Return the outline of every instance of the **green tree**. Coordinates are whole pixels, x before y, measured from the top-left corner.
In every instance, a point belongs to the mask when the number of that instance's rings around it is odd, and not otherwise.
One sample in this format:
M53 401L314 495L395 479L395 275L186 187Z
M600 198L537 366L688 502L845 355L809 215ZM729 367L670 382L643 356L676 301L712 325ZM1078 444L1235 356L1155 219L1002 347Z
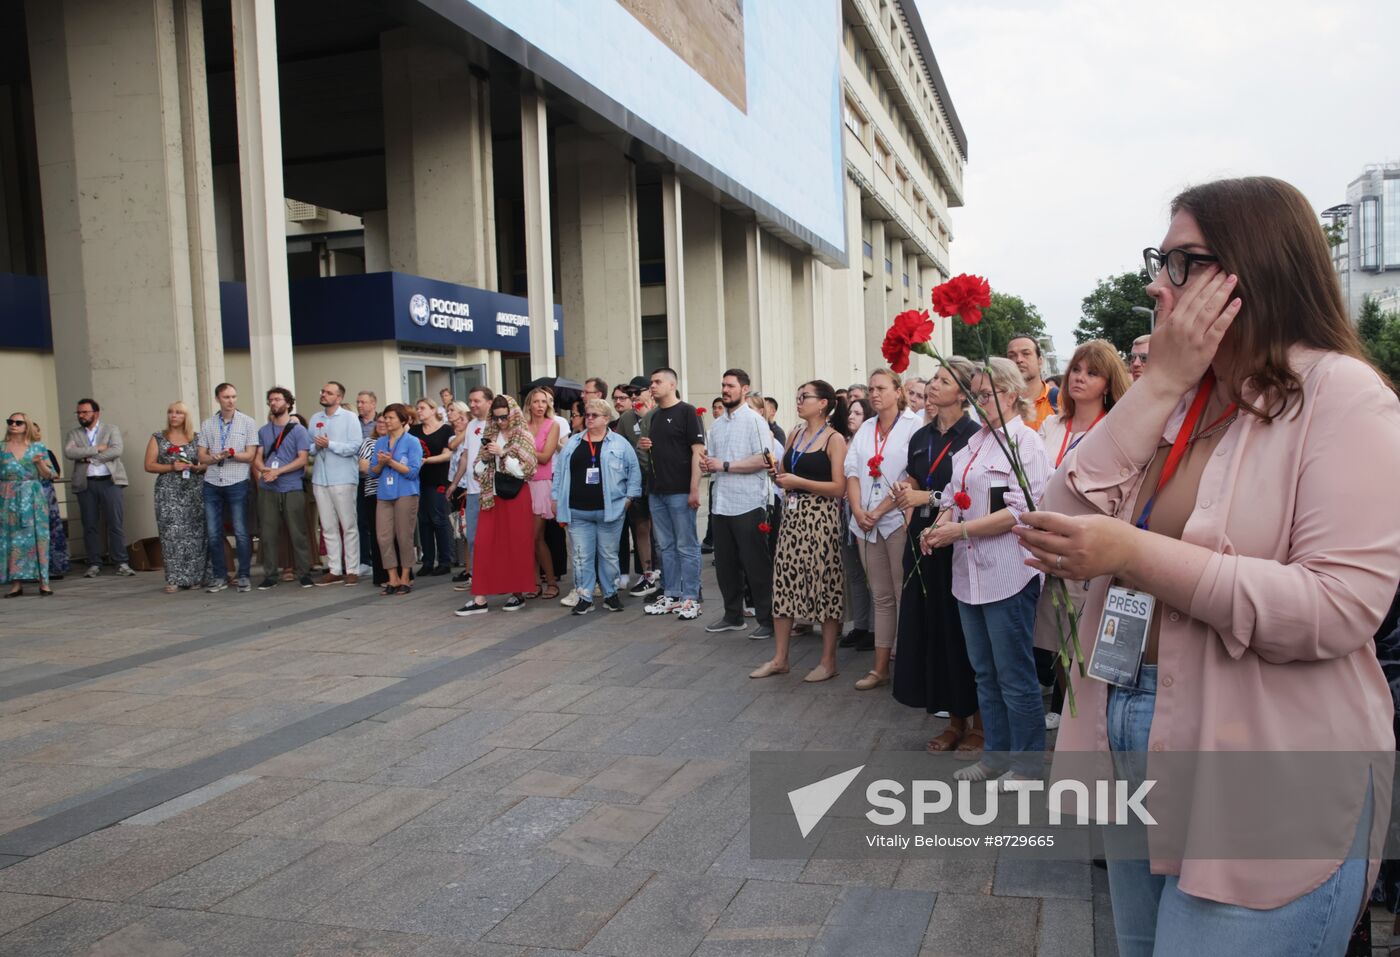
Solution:
M1370 297L1365 297L1358 319L1358 334L1366 351L1383 373L1388 376L1393 384L1400 386L1400 312L1382 312L1377 302Z
M978 340L979 331L988 356L1004 356L1009 337L1018 333L1029 333L1039 338L1045 334L1045 324L1037 308L1016 295L993 292L990 307L983 312L983 320L977 328L969 327L958 319L938 320L953 323L953 353L979 361L984 356Z
M1362 307L1357 320L1359 336L1368 347L1380 339L1385 323L1385 317L1381 310L1378 301L1367 295L1363 300Z
M1138 337L1150 332L1150 322L1147 315L1132 311L1135 306L1150 308L1155 305L1144 289L1150 281L1144 268L1100 280L1093 291L1083 299L1081 320L1074 331L1076 342L1081 343L1094 339L1106 339L1124 356L1130 351L1132 342Z

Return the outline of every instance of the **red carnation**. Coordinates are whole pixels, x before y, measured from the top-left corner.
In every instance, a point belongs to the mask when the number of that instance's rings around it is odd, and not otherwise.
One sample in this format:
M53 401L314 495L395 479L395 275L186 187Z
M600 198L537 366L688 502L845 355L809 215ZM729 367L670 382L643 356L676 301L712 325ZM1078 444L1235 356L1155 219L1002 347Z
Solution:
M771 533L771 527L769 523L765 522L760 522L758 525L758 529L761 533L766 534Z
M928 316L927 311L908 310L897 315L885 336L882 346L882 353L892 370L900 374L908 368L909 356L912 347L927 342L931 337L935 326Z
M227 451L228 455L232 456L236 454L236 452L234 448L229 448Z
M959 490L954 496L954 504L960 509L965 511L971 508L972 502L971 496L967 492Z
M967 325L975 325L981 322L982 310L989 308L991 301L991 291L988 282L981 277L968 274L961 274L935 287L932 292L932 304L935 312L946 317L959 316Z
M316 424L316 428L319 429L323 428L325 423L319 420Z
M881 474L881 467L883 460L883 456L879 455L875 455L870 458L867 463L869 470L870 477L880 478Z
M180 454L183 450L182 446L172 446L169 451L173 454Z
M696 411L698 417L703 417L705 413L705 408L697 408Z
M444 494L446 491L446 486L440 485L436 489L439 494Z

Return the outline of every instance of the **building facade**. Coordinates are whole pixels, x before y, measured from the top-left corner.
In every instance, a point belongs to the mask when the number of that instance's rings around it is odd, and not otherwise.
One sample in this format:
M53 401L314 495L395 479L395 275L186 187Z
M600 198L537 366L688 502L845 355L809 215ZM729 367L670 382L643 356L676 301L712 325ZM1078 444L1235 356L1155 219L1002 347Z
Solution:
M621 381L662 364L677 368L688 399L708 403L726 366L748 368L758 388L783 400L806 378L857 381L878 364L882 330L901 308L927 308L929 289L949 273L950 209L960 205L967 143L912 0L639 2L517 4L506 0L387 4L363 0L29 0L0 12L0 316L0 377L49 431L61 429L79 396L93 395L136 442L161 426L166 405L178 398L207 416L215 383L233 381L255 418L267 387L285 384L306 402L328 378L377 393L382 404L478 383L512 392L541 374ZM151 533L148 509L131 508L133 535ZM131 461L134 491L150 486Z
M1339 237L1343 240L1334 247L1334 260L1347 302L1349 314L1354 322L1368 296L1385 304L1395 302L1400 293L1400 163L1368 165L1347 187L1347 202L1338 215L1332 215L1337 208L1325 212L1324 216L1344 219L1345 227Z

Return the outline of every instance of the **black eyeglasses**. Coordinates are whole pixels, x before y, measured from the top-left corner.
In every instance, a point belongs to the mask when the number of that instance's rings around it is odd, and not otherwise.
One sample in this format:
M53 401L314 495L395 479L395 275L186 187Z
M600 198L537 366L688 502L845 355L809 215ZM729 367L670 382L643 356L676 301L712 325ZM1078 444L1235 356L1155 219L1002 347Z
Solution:
M1158 249L1149 247L1143 250L1144 264L1150 280L1155 280L1160 273L1164 264L1169 278L1173 285L1181 286L1188 280L1191 263L1219 263L1219 258L1213 255L1191 253L1182 248L1176 248L1163 252Z
M800 404L802 402L808 399L820 398L818 395L811 393L799 393L796 397L796 403Z

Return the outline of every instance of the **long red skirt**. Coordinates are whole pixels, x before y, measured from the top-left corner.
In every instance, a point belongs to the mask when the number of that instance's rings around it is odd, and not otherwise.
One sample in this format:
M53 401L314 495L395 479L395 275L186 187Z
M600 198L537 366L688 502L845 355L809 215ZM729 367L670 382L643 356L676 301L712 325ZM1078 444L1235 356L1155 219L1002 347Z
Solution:
M471 590L474 595L495 595L513 593L532 593L538 588L534 542L534 518L529 494L524 491L514 499L496 498L493 509L481 511L474 546Z

